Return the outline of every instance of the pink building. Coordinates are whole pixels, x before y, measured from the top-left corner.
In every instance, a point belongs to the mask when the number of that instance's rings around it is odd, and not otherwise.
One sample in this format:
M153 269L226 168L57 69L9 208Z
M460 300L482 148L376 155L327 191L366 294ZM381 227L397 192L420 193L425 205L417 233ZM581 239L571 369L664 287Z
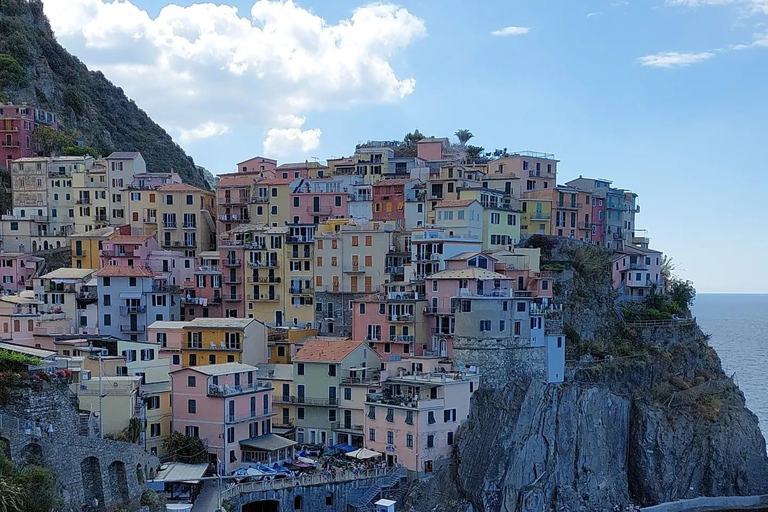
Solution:
M244 297L245 287L244 245L242 239L237 239L230 234L221 239L219 245L219 258L222 276L221 287L222 317L229 317L246 318Z
M364 340L379 353L384 361L423 354L429 347L422 342L429 339L430 331L424 311L426 305L425 298L414 291L414 285L397 282L382 285L382 291L352 302L352 340Z
M21 158L36 156L39 148L32 138L32 134L37 126L44 126L58 131L57 118L55 114L33 107L25 105L8 105L0 104L0 164L7 169L11 169L11 161Z
M349 202L352 196L351 186L356 177L337 177L339 178L305 179L297 182L290 194L291 205L290 210L291 224L318 224L324 222L330 218L342 218L347 217Z
M385 454L388 464L403 464L415 477L429 476L450 460L456 433L461 423L468 419L471 396L479 387L479 376L477 372L472 373L452 371L450 362L439 358L422 358L416 357L386 364L389 377L382 385L381 391L367 395L364 432L366 447Z
M182 179L178 173L154 172L148 172L135 174L131 183L127 185L126 190L154 190L164 185L173 184L182 184Z
M255 198L252 194L253 185L262 178L260 173L250 173L246 174L230 174L222 176L216 186L217 222L217 232L228 231L249 220L249 206Z
M150 253L158 249L158 243L154 235L119 235L107 240L102 241L101 260L101 267L114 266L145 266L148 264Z
M173 413L173 429L190 436L199 437L206 441L211 462L218 462L218 468L221 474L229 475L240 467L253 463L273 464L292 459L294 442L271 433L272 413L272 382L257 380L256 367L239 363L222 364L182 368L171 372Z
M269 171L274 172L277 165L277 161L272 159L256 156L237 164L237 173L253 173Z
M181 349L187 340L187 335L183 327L189 324L184 321L156 321L148 326L148 342L157 342L160 347L159 352L159 357L169 359L169 370L172 371L182 368Z
M194 270L191 286L184 286L182 290L182 318L189 319L200 317L206 317L217 318L222 317L222 269L219 251L206 251L199 254L199 263Z
M0 289L7 291L16 292L27 289L27 283L31 287L31 279L40 264L44 261L43 258L36 257L22 253L11 253L7 252L0 255Z
M653 288L664 289L665 283L661 275L662 252L630 245L626 245L621 253L617 253L612 260L612 268L613 286L618 291L620 299L627 300L643 300Z
M417 157L427 161L439 161L445 159L445 149L447 149L449 145L449 140L446 138L426 138L421 140L417 144Z

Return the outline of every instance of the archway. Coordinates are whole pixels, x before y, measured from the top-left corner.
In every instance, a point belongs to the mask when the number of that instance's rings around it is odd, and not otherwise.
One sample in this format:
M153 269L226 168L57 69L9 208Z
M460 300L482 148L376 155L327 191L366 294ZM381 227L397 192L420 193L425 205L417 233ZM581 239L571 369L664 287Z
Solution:
M20 459L23 464L41 465L43 461L43 451L42 446L36 443L30 443L23 447L20 453Z
M91 510L95 511L100 510L104 510L105 501L99 460L95 457L91 456L86 458L81 461L81 473L84 501L85 504L89 506ZM98 500L98 504L95 508L91 504L94 500Z
M279 512L279 501L271 500L264 500L262 501L252 502L242 506L242 512Z
M37 241L33 241L32 248L33 248L33 252L37 252L38 249L37 248L38 246Z
M46 249L46 252L49 248L49 245L47 240L45 240L43 246L45 251Z
M130 500L125 465L122 461L114 461L109 465L108 469L110 489L113 502L118 503L122 502L126 503Z

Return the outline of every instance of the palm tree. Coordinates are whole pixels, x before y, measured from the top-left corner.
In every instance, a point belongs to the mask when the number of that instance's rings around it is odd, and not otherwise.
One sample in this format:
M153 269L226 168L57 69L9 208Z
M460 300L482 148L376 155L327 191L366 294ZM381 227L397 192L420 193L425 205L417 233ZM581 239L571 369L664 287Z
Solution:
M484 151L483 147L468 145L465 149L466 155L466 159L467 163L474 163L480 158Z
M471 131L467 129L459 129L454 134L458 139L461 146L464 147L468 141L474 137Z
M17 512L21 510L21 505L23 501L23 491L21 487L5 477L0 477L0 512Z
M408 148L415 148L417 144L420 140L424 139L425 137L417 128L415 131L410 133L406 134L403 141L405 146Z

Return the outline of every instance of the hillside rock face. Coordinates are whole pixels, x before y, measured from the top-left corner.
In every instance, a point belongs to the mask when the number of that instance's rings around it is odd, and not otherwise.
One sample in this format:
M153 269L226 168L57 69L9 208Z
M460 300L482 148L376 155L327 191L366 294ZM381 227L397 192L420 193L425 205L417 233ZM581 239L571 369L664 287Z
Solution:
M487 386L475 393L469 418L459 430L452 462L430 480L413 486L406 503L417 511L494 512L601 511L632 502L645 506L680 499L704 496L768 494L768 456L756 416L745 407L744 396L722 370L719 358L697 326L688 322L647 331L620 322L612 305L610 283L578 262L578 253L557 257L574 261L556 278L556 300L578 310L566 313L570 332L582 338L572 343L564 384L547 384L526 376L510 374L506 383ZM620 346L626 355L580 359L578 352L595 339L605 347Z
M84 64L58 44L44 14L42 0L3 0L0 4L0 76L0 95L3 101L15 103L25 102L57 113L63 128L82 137L86 146L94 147L104 155L117 151L140 151L151 170L158 172L178 172L187 183L207 189L212 178L211 174L196 166L194 162L163 128L158 125L117 87L107 80L101 72L89 71ZM20 73L10 73L18 69Z

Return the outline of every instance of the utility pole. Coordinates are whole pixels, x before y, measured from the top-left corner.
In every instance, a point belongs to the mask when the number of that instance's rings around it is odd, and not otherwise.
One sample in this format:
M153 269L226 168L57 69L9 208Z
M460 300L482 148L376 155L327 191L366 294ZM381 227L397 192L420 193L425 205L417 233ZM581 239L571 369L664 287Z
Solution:
M99 433L100 439L104 439L103 418L103 384L102 380L103 374L102 357L102 353L100 349L98 354L99 372Z

